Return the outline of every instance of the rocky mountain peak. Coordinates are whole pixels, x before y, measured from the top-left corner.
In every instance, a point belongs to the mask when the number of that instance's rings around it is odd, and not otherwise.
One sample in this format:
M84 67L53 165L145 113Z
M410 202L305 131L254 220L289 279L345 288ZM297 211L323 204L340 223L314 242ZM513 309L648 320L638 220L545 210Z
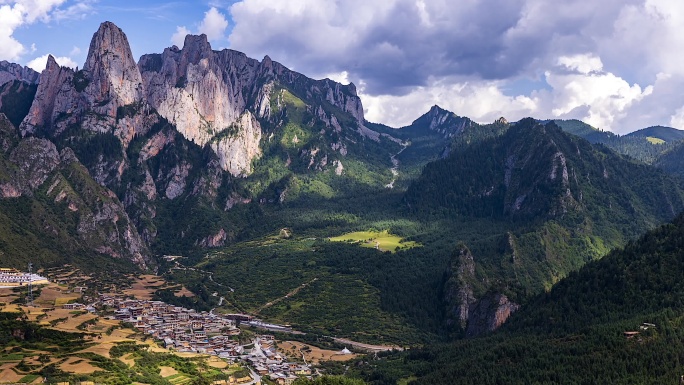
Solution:
M185 37L183 49L181 50L180 67L179 69L181 73L186 72L188 64L197 64L203 59L207 59L211 60L213 53L211 46L205 34L195 35L190 35L190 34Z
M495 124L500 124L505 125L510 123L503 117L501 117L494 121Z
M59 70L60 67L56 60L51 53L50 55L49 53L45 70L49 72L50 71Z
M117 101L114 112L117 106L127 105L139 101L142 97L142 79L136 63L134 59L125 33L112 22L103 22L92 38L86 62L83 68L90 76L89 94L94 97L96 102L102 102L113 99Z
M261 63L262 68L267 71L270 72L274 71L273 70L273 62L271 58L267 55L265 55Z
M449 113L449 111L442 108L440 106L435 104L435 105L432 106L428 112L428 114L433 115L437 115L447 113Z
M471 126L474 122L467 118L458 116L452 112L444 109L437 105L433 105L428 112L417 119L411 124L414 126L420 126L437 132L443 134L445 138L449 138L461 133L466 129L464 128Z

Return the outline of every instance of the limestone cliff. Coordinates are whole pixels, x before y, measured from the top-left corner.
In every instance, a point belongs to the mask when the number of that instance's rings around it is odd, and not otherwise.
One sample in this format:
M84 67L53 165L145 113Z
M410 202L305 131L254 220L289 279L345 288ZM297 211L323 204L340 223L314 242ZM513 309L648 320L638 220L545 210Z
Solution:
M147 101L186 138L201 146L209 144L219 158L221 167L235 176L243 176L251 173L251 162L261 155L260 144L263 130L258 119L264 119L277 125L280 116L273 116L273 105L278 107L277 94L273 94L277 84L290 88L317 104L317 117L328 127L334 127L338 132L342 129L337 118L323 111L320 104L330 104L351 115L356 122L356 130L363 135L377 138L378 134L363 127L363 107L353 84L347 86L328 80L315 81L288 69L266 56L261 62L249 58L242 53L230 50L213 51L205 35L187 35L182 50L176 47L166 48L162 54L143 55L138 64L143 80Z
M365 160L369 154L383 151L378 143L387 139L364 125L363 107L353 84L342 85L328 79L313 80L265 57L261 62L233 50L213 51L204 35L186 37L183 48L171 47L158 54L143 55L137 64L133 59L127 37L116 25L105 21L92 37L86 61L81 71L60 67L51 55L41 76L31 106L20 125L21 136L49 139L59 150L69 146L97 183L116 192L148 246L158 237L187 240L187 244L209 247L218 243L210 239L221 229L233 235L229 220L198 227L188 223L179 231L166 216L185 204L209 207L208 212L228 210L236 204L250 201L269 191L267 184L255 191L247 191L235 181L253 174L254 161L262 156L281 157L290 172L327 172L339 178L347 177L349 163L341 158L355 156ZM172 223L174 234L160 234L158 223ZM383 152L377 158L390 160ZM15 193L10 187L6 194Z

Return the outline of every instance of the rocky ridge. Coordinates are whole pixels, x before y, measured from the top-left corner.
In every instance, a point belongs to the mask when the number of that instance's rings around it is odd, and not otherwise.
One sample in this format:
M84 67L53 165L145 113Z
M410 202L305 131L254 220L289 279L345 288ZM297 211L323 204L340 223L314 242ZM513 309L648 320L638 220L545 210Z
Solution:
M4 60L0 62L0 86L11 81L16 80L31 84L35 84L39 82L40 74L29 67L22 66L18 64L9 62Z
M22 135L28 135L42 132L53 138L62 135L68 128L76 126L93 132L114 134L126 149L135 135L144 135L160 116L167 120L187 139L201 146L209 145L219 158L221 168L234 176L250 175L252 161L261 155L260 145L264 131L261 122L268 121L277 126L284 117L273 114L280 111L274 90L281 84L292 89L314 102L308 107L315 119L339 132L342 128L339 117L321 104L329 105L353 117L357 134L379 141L379 134L363 126L363 107L353 84L344 86L329 80L315 81L288 69L267 57L260 62L233 50L213 51L205 35L187 35L183 49L169 47L161 54L142 55L138 64L134 62L126 35L111 22L104 22L93 36L85 65L81 71L60 67L51 55L41 77L33 105L21 125ZM128 167L124 162L105 166L105 172ZM335 142L333 150L344 154L344 145Z

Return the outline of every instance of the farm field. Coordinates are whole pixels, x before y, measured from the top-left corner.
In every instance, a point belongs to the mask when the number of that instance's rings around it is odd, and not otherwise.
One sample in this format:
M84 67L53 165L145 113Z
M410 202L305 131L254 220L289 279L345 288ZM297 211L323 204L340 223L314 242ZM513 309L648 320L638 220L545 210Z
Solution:
M360 244L362 247L375 248L381 251L387 251L394 252L398 250L410 249L416 247L421 247L419 243L412 241L405 241L400 237L390 233L386 230L380 232L374 231L365 231L353 232L334 237L327 238L331 241L336 242L351 242Z

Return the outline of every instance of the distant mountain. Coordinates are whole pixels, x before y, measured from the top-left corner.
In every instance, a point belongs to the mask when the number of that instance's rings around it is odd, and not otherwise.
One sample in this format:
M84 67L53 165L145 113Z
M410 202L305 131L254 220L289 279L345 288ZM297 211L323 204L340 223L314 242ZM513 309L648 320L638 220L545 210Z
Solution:
M454 151L449 157L428 164L419 178L412 183L405 194L405 201L411 212L427 220L442 218L466 224L471 217L472 226L490 226L481 233L499 233L467 242L475 268L462 269L462 261L451 267L452 272L472 271L474 275L468 279L461 277L451 282L470 282L457 287L445 286L445 294L455 290L461 294L445 298L448 307L458 310L462 325L473 322L472 312L484 298L500 303L491 309L497 313L497 306L509 306L508 298L495 299L484 295L493 291L514 299L526 291L548 288L557 280L591 260L600 257L610 249L674 216L684 208L684 191L680 183L657 169L629 161L604 148L593 146L585 140L565 133L554 123L541 124L532 119L524 119L511 127L503 134Z
M419 175L423 167L429 162L448 155L454 149L466 147L481 140L503 134L510 125L505 119L501 118L490 124L479 124L466 117L459 116L452 112L435 105L429 111L413 121L411 125L406 126L396 129L384 125L366 122L367 126L378 132L400 139L408 146L395 157L399 162L401 180L398 185L405 188L411 180Z
M41 75L32 69L15 63L11 63L4 60L0 62L0 86L12 81L20 81L29 84L37 84Z
M581 137L594 144L599 143L604 144L616 140L619 136L607 131L602 131L577 119L572 119L568 120L553 120L553 122L567 132L574 135Z
M581 137L595 144L602 144L620 154L628 156L638 161L648 164L654 164L660 156L669 151L674 146L674 142L682 133L678 130L667 127L654 127L643 129L627 135L620 136L607 131L601 131L579 120L554 120L555 123L567 132Z
M466 117L461 117L434 104L428 112L417 119L409 126L402 129L405 130L429 130L437 132L447 138L451 138L462 133L477 124L468 118Z
M665 142L673 142L678 141L684 139L684 131L676 129L671 127L659 126L650 127L635 131L626 135L628 137L641 137L659 139ZM655 143L659 143L656 140Z

